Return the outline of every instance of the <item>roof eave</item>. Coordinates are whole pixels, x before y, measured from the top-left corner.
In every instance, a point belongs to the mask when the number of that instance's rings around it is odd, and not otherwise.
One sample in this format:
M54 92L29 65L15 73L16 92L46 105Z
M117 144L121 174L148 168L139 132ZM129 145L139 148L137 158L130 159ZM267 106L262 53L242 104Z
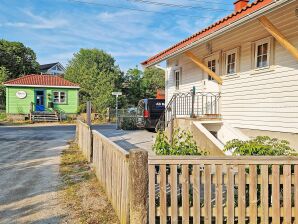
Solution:
M206 42L236 28L248 22L261 16L269 13L273 10L275 10L285 5L285 4L289 4L296 1L297 0L276 0L274 1L268 5L245 16L234 22L233 22L226 26L222 28L195 41L178 50L152 62L147 64L143 63L142 62L142 66L145 68L150 67L160 63L161 62L173 57L177 55L185 52L189 50L194 47L197 47L198 45Z
M33 85L17 84L4 84L4 86L11 87L35 87L44 88L48 87L55 88L61 88L76 89L80 89L80 86L60 86L44 85Z

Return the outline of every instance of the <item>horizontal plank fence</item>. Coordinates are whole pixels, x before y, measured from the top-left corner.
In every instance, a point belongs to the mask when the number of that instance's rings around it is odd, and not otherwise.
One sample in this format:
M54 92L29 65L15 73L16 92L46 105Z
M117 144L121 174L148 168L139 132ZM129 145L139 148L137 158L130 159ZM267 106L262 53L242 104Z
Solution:
M164 224L167 223L211 223L236 223L240 224L249 223L260 223L264 224L269 223L298 223L298 157L234 157L230 156L224 157L171 156L153 156L148 159L149 183L149 224L158 223Z
M92 138L91 131L90 127L86 124L79 120L77 120L76 132L76 136L77 142L79 148L82 152L85 157L87 158L88 162L91 162L92 152L92 143L91 145Z
M98 132L96 131L92 131L93 135L93 165L95 169L96 175L100 183L104 188L108 197L122 224L129 223L129 160L129 153Z

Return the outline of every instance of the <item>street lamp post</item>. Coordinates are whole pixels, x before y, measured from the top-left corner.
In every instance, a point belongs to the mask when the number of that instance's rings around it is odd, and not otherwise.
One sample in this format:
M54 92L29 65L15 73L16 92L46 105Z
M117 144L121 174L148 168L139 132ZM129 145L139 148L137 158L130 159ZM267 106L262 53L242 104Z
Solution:
M118 96L122 95L122 92L112 92L112 95L116 96L116 129L118 129Z

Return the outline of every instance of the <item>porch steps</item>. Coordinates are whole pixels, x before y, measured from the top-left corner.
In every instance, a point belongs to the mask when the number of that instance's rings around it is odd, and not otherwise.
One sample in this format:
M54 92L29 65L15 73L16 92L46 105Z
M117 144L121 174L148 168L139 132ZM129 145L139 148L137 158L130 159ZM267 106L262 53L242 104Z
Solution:
M35 112L31 114L31 118L33 122L58 122L59 120L59 119L56 113L50 112Z

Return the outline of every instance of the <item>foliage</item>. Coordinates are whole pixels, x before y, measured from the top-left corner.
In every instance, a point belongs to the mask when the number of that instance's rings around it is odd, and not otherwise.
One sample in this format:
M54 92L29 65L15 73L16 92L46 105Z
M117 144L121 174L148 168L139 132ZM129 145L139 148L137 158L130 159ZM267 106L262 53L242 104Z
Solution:
M137 128L136 121L136 117L122 117L122 120L120 122L120 128L124 130L136 130Z
M36 55L32 49L19 42L13 42L7 41L2 39L1 41L0 39L0 67L4 67L8 70L8 75L7 80L13 79L25 74L35 73L39 72L39 65L37 61L36 60Z
M100 113L104 111L107 107L114 106L115 97L111 95L113 91L118 90L122 81L122 74L118 66L115 65L115 60L112 56L101 50L95 49L81 49L78 53L77 52L69 63L66 69L65 78L80 85L79 97L80 101L80 108L83 112L85 109L84 105L86 101L91 100L93 108L93 110Z
M145 98L155 98L158 89L164 89L165 85L165 74L164 70L155 67L146 68L143 72L137 68L131 69L128 70L124 77L124 83L122 87L123 92L126 97L126 101L128 105L136 106L139 100Z
M142 71L137 68L133 68L135 69L129 69L126 73L124 77L124 81L122 93L126 96L126 101L129 105L133 105L133 106L137 105L138 102L142 96L141 85Z
M244 141L243 141L236 139L229 141L225 146L224 152L225 151L229 151L233 152L233 155L271 155L275 156L286 155L290 155L294 150L289 146L289 142L285 140L281 140L281 141L276 138L271 138L267 136L258 136L255 138L250 140Z
M153 146L153 151L158 155L203 155L207 154L205 153L199 149L198 148L190 132L188 131L178 129L174 131L173 136L172 144L170 144L166 135L164 132L160 131L157 134L155 142Z
M7 81L8 78L10 74L8 70L5 67L1 66L0 67L0 106L4 106L5 102L5 85L4 87L3 82Z
M171 146L166 135L164 131L158 131L157 135L156 136L155 142L152 148L153 148L153 151L158 155L171 155Z
M0 110L0 122L5 121L6 121L7 117L6 113L5 112L1 112Z
M145 98L149 98L157 96L156 95L157 89L164 89L165 87L165 71L159 68L153 67L149 67L151 68L147 68L144 70L144 74L142 78L141 85L142 90L144 99Z

